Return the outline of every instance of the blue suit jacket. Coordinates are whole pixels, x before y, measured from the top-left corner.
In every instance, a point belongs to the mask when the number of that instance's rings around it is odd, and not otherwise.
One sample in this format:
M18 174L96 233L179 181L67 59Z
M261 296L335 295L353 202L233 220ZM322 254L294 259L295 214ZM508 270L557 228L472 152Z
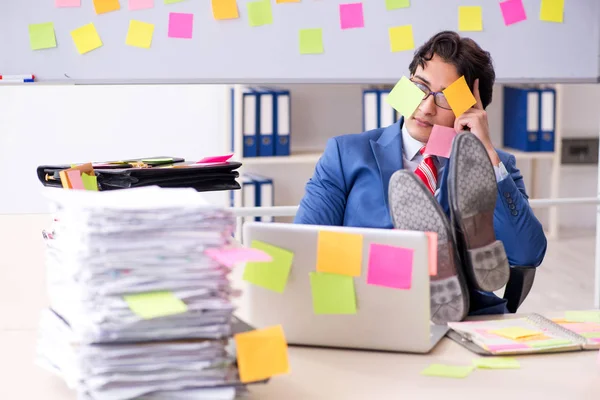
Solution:
M295 218L295 223L325 225L382 228L392 229L393 225L388 206L388 184L392 174L403 167L401 130L403 118L393 125L359 134L342 135L329 140L322 156L318 162L313 176L306 185L306 191ZM507 152L496 150L509 175L498 184L498 198L494 215L494 226L496 237L503 242L511 266L540 266L546 251L547 243L543 228L530 207L522 176L516 166L515 157ZM506 313L506 301L490 293L471 290L470 315ZM447 164L440 181L440 204L449 217L447 178L450 169Z

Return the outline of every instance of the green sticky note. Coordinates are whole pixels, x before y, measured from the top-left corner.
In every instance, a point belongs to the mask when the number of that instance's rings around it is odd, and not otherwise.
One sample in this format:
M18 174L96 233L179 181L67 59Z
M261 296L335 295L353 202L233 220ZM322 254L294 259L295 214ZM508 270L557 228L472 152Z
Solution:
M390 105L406 118L409 118L414 112L420 104L425 95L425 93L419 89L416 85L405 76L403 76L397 83L389 94L386 101Z
M81 176L83 184L85 190L98 191L97 178L95 175L89 175L85 173L82 173Z
M420 373L423 375L428 376L454 378L465 378L474 370L474 366L455 366L439 364L432 364Z
M128 295L124 296L125 301L131 310L137 315L144 319L149 319L183 313L187 312L188 309L186 304L178 298L171 292L166 291L159 291Z
M30 45L32 50L37 50L44 49L53 48L57 47L56 37L55 36L54 25L51 21L47 23L33 24L29 24L29 31Z
M315 314L356 314L357 310L355 289L354 284L354 278L351 276L320 272L310 272L310 280L313 304L313 309Z
M580 335L585 337L588 338L600 338L600 332L582 332L584 333L580 333Z
M299 35L300 54L319 54L324 52L324 49L322 35L322 29L318 28L313 29L301 29Z
M251 248L261 250L271 256L272 261L268 262L247 262L244 270L243 279L248 282L253 284L278 293L283 293L287 283L294 256L292 252L263 242L254 240L251 244Z
M250 26L255 27L274 23L273 22L273 18L271 5L269 0L260 0L258 1L254 1L247 3L248 14Z
M172 4L182 2L186 0L164 0L164 4Z
M484 358L480 358L473 360L474 366L481 369L519 369L520 365L519 361L513 358L505 357L488 357Z
M566 311L565 314L565 320L569 322L591 322L600 323L600 311Z
M551 347L568 345L572 343L570 340L564 339L549 339L551 340L535 341L529 341L525 344L533 348L544 348Z
M410 0L386 0L386 9L389 10L393 10L402 8L406 8L410 7Z

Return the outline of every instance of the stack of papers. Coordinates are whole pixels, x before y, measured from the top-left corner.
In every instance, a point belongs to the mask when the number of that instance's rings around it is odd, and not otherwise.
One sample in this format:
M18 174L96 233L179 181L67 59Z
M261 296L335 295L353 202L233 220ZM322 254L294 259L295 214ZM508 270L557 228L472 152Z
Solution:
M228 351L228 340L232 333L233 294L228 276L231 268L216 261L205 253L232 246L235 217L226 210L206 204L194 189L141 188L111 192L73 191L48 189L47 195L54 209L55 221L51 234L47 234L47 270L50 307L42 316L38 344L38 364L60 375L82 398L114 400L137 398L234 398L239 381L235 355Z

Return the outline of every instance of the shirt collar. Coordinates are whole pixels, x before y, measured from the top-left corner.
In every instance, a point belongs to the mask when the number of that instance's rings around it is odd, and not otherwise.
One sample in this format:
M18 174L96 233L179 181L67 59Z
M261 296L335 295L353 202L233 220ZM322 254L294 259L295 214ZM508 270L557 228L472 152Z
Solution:
M407 159L412 161L419 152L424 145L424 144L412 137L409 133L406 127L406 124L403 124L402 130L402 134L403 150L405 155Z

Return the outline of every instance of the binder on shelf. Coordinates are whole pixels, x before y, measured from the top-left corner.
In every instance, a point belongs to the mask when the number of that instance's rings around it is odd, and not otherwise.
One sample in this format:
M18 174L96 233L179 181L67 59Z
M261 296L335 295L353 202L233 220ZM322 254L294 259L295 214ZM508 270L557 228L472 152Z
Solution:
M386 126L393 125L397 121L398 117L396 110L391 106L387 102L387 98L392 90L382 90L379 92L378 115L379 113L379 128L388 127Z
M386 101L391 89L382 89L372 88L370 89L363 90L363 131L368 131L374 129L386 127L393 124L397 121L398 115L396 111Z
M255 90L259 99L258 105L259 109L259 121L258 125L259 129L259 143L258 156L274 156L274 152L275 148L274 143L274 128L275 124L274 101L274 93L266 90Z
M555 124L556 104L555 100L556 96L556 91L551 88L541 89L540 108L540 131L538 139L539 141L539 150L546 152L554 152L555 146Z
M521 88L504 86L504 107L503 116L504 128L503 136L504 146L527 152L540 151L540 118L541 114L540 105L540 90L536 88Z
M255 174L246 174L246 176L250 178L253 183L254 188L250 192L249 196L254 195L254 207L270 207L274 206L274 189L273 180L267 177ZM265 222L273 222L273 216L263 216L261 217L257 216L254 220Z
M274 92L275 99L274 103L275 107L274 116L274 121L273 125L275 128L274 140L275 146L275 156L289 156L291 152L290 147L291 121L291 95L289 91L285 90L282 90Z
M243 136L243 157L257 157L259 154L258 135L260 131L259 122L260 121L258 93L250 89L246 89L243 94L243 105L242 116L243 122L242 126Z

